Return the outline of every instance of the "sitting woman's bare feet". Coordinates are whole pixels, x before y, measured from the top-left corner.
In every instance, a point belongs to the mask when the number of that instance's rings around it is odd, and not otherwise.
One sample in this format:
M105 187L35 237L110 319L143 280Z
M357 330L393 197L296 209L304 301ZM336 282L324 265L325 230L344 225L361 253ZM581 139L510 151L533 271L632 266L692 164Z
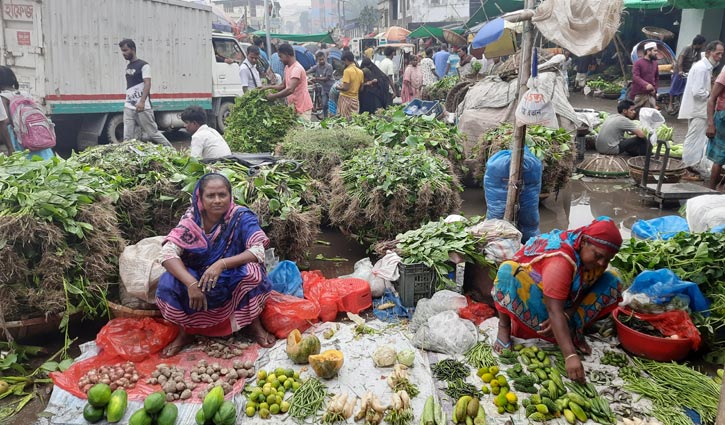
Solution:
M192 342L193 342L194 337L184 332L183 329L180 329L178 334L175 339L164 348L161 353L161 357L165 357L166 358L171 357L179 353L184 347Z
M504 314L499 314L498 334L495 342L493 346L493 350L497 353L501 353L502 350L511 348L511 319L508 315Z
M267 348L273 346L276 341L276 337L267 331L263 326L259 318L257 318L248 326L248 332L260 346Z

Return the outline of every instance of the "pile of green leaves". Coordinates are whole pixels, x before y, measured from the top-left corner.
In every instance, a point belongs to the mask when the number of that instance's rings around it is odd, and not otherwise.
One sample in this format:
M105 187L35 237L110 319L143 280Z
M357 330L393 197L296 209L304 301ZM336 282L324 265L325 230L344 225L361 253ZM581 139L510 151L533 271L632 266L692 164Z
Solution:
M434 156L421 147L396 146L391 148L384 146L376 146L359 152L354 157L346 161L336 170L331 183L332 196L330 201L329 216L333 224L367 241L388 240L399 232L418 227L422 223L450 214L459 209L461 187L452 172L450 162L440 157Z
M440 100L444 101L447 96L449 91L459 83L460 79L457 75L452 76L446 76L442 78L435 83L429 86L424 88L425 94L430 100Z
M600 77L598 77L587 81L587 85L591 88L595 90L600 90L604 93L620 93L623 87L623 85L619 82L610 82L605 80Z
M103 196L115 197L115 190L107 175L90 167L78 169L65 161L56 157L45 161L29 161L21 152L8 156L0 156L0 217L15 216L33 216L45 221L59 224L67 233L83 239L85 232L93 228L87 223L76 220L80 207L91 204ZM7 241L0 238L0 245L4 245Z
M541 193L554 193L564 187L571 177L574 167L575 151L571 135L564 128L554 129L542 126L535 125L526 127L526 145L529 149L543 164L542 182ZM477 147L477 162L481 168L475 174L476 179L480 180L483 176L485 164L491 156L502 150L511 149L514 131L513 125L509 123L504 123L499 126L490 130L483 134Z
M271 152L279 141L283 139L289 130L299 123L294 108L278 102L268 101L266 97L268 91L260 90L251 90L242 96L236 98L235 104L226 122L224 137L233 152L244 152L248 153L261 152Z
M365 129L360 127L351 126L345 128L341 127L325 128L301 128L293 130L289 133L278 147L277 151L285 157L297 160L302 162L302 166L313 178L327 181L332 171L343 161L353 156L356 150L372 146L373 138Z
M404 264L415 264L422 263L435 271L439 288L447 287L455 287L455 283L448 278L449 273L455 270L455 266L450 261L449 253L457 253L467 262L485 265L494 266L481 253L481 247L486 243L485 238L473 235L465 229L482 221L484 217L473 217L466 220L447 223L442 219L429 222L416 229L405 232L396 236L396 250L403 259Z
M725 233L688 233L682 232L667 240L640 240L632 239L622 247L611 263L619 272L625 285L629 286L637 275L645 270L671 269L681 280L696 283L701 291L711 302L710 317L694 316L695 323L706 340L719 329L725 327Z
M388 108L371 116L366 113L353 116L352 120L348 122L339 118L332 118L324 121L320 124L325 128L334 128L338 126L347 126L351 125L363 127L379 144L391 147L399 146L423 147L432 152L447 158L455 165L463 159L463 145L464 137L455 126L450 126L432 116L409 116L404 113L402 105Z

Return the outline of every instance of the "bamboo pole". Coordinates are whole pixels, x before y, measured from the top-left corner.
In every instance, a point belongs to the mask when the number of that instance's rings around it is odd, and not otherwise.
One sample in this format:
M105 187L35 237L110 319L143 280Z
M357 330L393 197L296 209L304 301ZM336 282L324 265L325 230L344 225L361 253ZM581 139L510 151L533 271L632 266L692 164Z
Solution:
M725 425L725 379L723 379L721 386L720 397L719 402L718 413L716 421L716 425ZM725 365L722 367L725 368Z
M520 186L522 178L521 172L521 168L524 151L526 127L517 123L513 136L514 144L512 150L506 206L504 215L504 219L515 224L516 213L520 191ZM518 97L519 101L527 89L526 85L531 73L531 58L533 43L533 26L530 20L524 21L524 27L522 39L521 60L518 76L519 88ZM534 0L525 0L525 9L532 9L534 6Z

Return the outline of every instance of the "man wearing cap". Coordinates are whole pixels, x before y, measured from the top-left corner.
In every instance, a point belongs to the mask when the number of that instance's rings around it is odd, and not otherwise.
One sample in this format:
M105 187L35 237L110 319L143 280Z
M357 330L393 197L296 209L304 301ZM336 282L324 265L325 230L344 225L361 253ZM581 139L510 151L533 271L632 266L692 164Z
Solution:
M635 109L638 111L643 107L656 108L657 83L659 78L657 58L658 49L656 43L649 42L644 45L644 53L643 57L637 60L632 69L633 79L630 97L633 97Z

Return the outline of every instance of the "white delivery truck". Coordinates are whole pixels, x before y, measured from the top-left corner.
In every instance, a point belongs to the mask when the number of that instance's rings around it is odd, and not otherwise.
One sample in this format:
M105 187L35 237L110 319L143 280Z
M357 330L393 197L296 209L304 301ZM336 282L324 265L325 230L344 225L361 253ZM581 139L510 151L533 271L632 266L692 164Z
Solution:
M236 97L242 93L239 77L239 64L244 57L244 50L232 35L212 32L212 12L209 6L178 0L0 0L0 63L13 69L23 90L31 93L46 110L56 125L60 150L81 149L103 142L117 142L123 138L123 106L126 85L124 73L127 62L123 59L118 44L124 38L134 39L138 56L151 65L151 98L159 128L164 131L176 130L184 127L178 115L187 106L197 104L208 110L210 124L223 131L224 121ZM239 61L228 64L216 54Z

